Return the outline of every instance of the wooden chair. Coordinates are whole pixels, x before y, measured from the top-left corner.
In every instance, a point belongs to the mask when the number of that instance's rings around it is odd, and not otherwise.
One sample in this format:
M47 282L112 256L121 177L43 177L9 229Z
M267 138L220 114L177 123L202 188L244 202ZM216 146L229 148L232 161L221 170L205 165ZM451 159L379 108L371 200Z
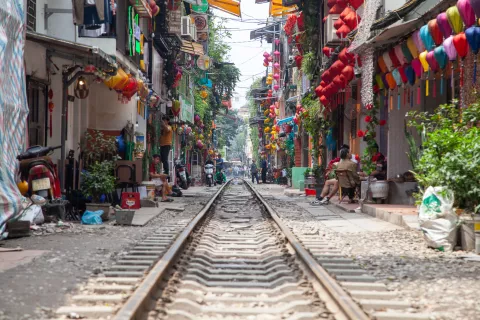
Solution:
M129 186L132 190L132 192L137 192L137 187L138 185L136 181L136 164L129 165L123 164L117 164L115 171L117 188L121 188L121 194L123 190L128 191Z
M352 190L350 189L354 189L354 198L356 193L357 195L358 193L358 185L356 185L355 180L351 171L349 170L345 170L337 169L335 172L337 179L339 183L339 204L342 202L346 195L347 196Z

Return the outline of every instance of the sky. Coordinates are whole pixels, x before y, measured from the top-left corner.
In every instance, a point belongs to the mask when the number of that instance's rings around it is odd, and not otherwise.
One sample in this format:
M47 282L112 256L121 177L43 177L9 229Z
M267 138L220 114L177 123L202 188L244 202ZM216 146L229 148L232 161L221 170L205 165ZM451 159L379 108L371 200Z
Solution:
M247 103L245 96L251 84L255 78L264 76L266 69L263 65L263 53L266 51L271 52L271 45L264 40L262 44L260 40L250 41L250 31L264 27L268 17L269 3L261 4L255 4L255 0L243 0L241 3L241 9L242 17L240 18L234 16L215 9L213 10L215 15L221 17L228 18L225 25L233 36L225 41L231 46L229 62L234 62L241 72L240 82L237 83L235 92L237 92L238 102L236 98L232 99L233 108L239 108Z

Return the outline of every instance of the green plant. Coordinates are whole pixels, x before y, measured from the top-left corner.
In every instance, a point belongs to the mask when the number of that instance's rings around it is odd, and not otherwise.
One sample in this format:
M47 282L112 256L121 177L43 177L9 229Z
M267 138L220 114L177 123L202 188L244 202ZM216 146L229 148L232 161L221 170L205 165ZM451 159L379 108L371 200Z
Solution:
M471 211L478 210L480 198L480 153L480 128L478 127L480 111L480 107L478 103L461 110L457 105L453 104L439 106L434 113L422 112L411 112L407 114L409 127L416 128L424 137L421 156L413 172L422 190L430 186L445 186L454 192L456 205Z
M362 157L361 156L362 170L369 176L375 169L376 164L374 160L374 156L378 153L378 146L375 139L376 137L376 127L381 123L377 116L379 113L379 108L378 103L376 98L375 103L365 106L365 113L366 115L364 119L367 124L365 132L360 130L356 133L360 138L362 135L365 142L366 140L367 146L364 150Z
M88 171L81 173L82 179L81 189L82 193L85 197L92 197L92 202L98 203L102 194L106 195L112 193L115 189L115 178L113 174L114 166L114 162L105 160L101 162L96 162L91 165Z
M86 130L79 144L79 147L84 164L84 167L88 168L90 164L98 161L111 160L116 160L117 154L117 150L116 141L115 137L111 136L107 136L99 130L95 130L91 131Z
M417 146L417 144L413 135L409 132L407 127L407 123L405 121L404 128L404 132L407 143L408 144L409 152L407 152L407 156L412 166L412 169L415 170L418 163L420 159L422 154L422 150L421 147ZM426 139L425 133L426 134L425 130L422 130L420 135L421 137L421 145L423 145L423 143Z
M306 178L312 174L312 172L311 168L307 168L304 172L304 177Z
M302 66L301 69L304 74L311 80L313 79L316 73L317 69L317 61L316 56L314 52L308 52L304 54L302 62Z

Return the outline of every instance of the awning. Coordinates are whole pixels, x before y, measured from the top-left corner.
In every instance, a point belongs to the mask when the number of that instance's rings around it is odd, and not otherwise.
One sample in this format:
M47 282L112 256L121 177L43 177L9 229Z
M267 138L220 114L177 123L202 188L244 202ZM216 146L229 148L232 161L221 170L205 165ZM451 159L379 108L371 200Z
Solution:
M278 16L282 16L284 15L293 13L298 11L298 7L297 6L293 6L285 7L282 5L282 0L272 0L270 3L269 15L274 17Z
M48 36L27 30L26 40L38 43L46 47L50 51L57 54L62 57L80 62L85 65L92 64L108 73L116 73L117 67L118 67L116 61L110 56L101 50L99 48L64 40Z
M409 34L417 29L417 24L424 24L424 20L420 18L416 19L394 25L384 30L368 42L375 47L386 45L392 42L398 42L399 38L403 36Z
M182 46L180 49L180 51L191 54L201 56L199 55L204 55L203 45L198 43L186 40L182 40Z
M241 3L236 1L230 0L208 0L209 5L214 8L218 9L236 16L241 18L240 4Z

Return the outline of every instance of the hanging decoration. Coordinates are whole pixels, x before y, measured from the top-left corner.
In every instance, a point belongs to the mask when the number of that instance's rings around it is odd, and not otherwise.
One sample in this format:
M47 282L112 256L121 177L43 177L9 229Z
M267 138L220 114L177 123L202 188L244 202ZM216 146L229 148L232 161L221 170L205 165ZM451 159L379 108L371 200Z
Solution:
M474 60L473 77L473 81L474 85L476 83L477 65L477 55L479 51L480 47L480 27L470 27L465 31L465 35L467 39L469 45L474 55Z
M454 76L454 67L453 63L456 59L457 57L457 53L455 47L453 43L453 36L450 36L444 40L443 45L445 51L447 55L451 65L451 81L452 99L454 99L454 92L455 94L454 85L454 81L455 83Z
M427 74L425 86L426 88L426 95L428 98L429 94L429 73L428 75L429 69L429 65L427 59L426 60L427 55L427 51L426 50L419 54L419 59L423 68L423 72Z
M428 30L436 46L438 46L442 44L443 40L443 36L442 31L441 31L436 19L433 19L428 22Z
M452 33L453 32L448 20L448 18L446 12L441 12L437 17L437 23L442 33L444 38L448 38Z
M459 33L453 37L453 43L457 53L461 60L459 61L461 62L460 67L460 86L462 89L463 85L463 73L464 59L468 53L468 43L464 32L460 32L462 33Z
M446 12L447 17L450 25L454 33L457 34L463 31L463 24L458 8L455 6L451 6L453 7L448 8Z
M462 20L465 25L465 28L469 28L475 24L475 14L470 4L470 0L458 0L456 6L458 10Z
M441 76L441 81L440 94L443 95L444 81L444 71L446 67L448 62L448 58L444 48L443 45L440 46L434 49L434 55L439 67L442 71Z

